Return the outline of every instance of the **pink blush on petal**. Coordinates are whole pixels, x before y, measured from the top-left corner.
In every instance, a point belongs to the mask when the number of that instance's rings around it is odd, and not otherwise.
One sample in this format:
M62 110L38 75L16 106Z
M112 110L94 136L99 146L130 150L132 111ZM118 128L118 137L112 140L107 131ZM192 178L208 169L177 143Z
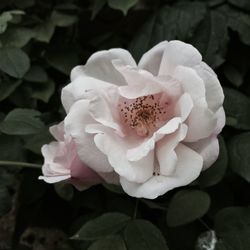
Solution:
M134 131L138 136L142 137L146 137L151 135L158 129L165 124L172 114L170 107L170 100L165 93L157 93L157 94L139 97L134 99L128 99L121 96L118 104L119 112L122 124L125 129Z

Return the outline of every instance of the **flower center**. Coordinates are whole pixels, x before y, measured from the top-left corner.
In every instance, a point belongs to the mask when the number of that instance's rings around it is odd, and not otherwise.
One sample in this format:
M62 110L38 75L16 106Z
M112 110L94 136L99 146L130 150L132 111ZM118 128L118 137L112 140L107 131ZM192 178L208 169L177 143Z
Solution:
M165 95L160 93L161 94L157 94L139 97L135 99L120 98L119 107L120 111L120 115L124 123L131 129L135 130L136 134L140 136L147 136L151 134L156 130L163 125L163 124L167 119L167 109L168 103L167 99Z

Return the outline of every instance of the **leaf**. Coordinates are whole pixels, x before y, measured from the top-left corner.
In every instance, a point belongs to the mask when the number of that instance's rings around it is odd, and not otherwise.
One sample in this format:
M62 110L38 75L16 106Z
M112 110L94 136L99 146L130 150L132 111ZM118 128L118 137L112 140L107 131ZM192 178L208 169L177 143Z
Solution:
M39 25L34 29L35 34L34 37L37 41L48 43L49 43L53 35L55 30L55 26L53 22L50 20L48 20Z
M24 154L23 143L20 138L16 136L12 136L1 134L0 135L0 160L7 161L23 161L24 159Z
M227 19L227 22L226 22L228 26L229 27L234 31L238 33L241 40L241 41L247 45L250 45L250 32L249 34L250 26L250 16L247 14L234 8L230 8L229 6L224 5L218 9Z
M224 176L228 163L228 155L226 146L223 138L220 135L219 140L219 144L220 152L218 158L214 164L206 170L202 172L197 181L202 188L212 186L217 184L221 181Z
M227 25L226 21L227 21L226 17L223 14L216 10L212 10L207 13L206 17L198 27L193 36L191 40L192 44L200 51L203 57L204 61L214 68L220 66L224 61L225 55L227 48L228 41L229 41Z
M226 64L223 68L223 71L225 76L230 83L236 87L239 87L243 84L244 76L237 68L230 64Z
M138 0L108 0L108 4L111 8L116 9L122 11L124 15L126 15L129 9L132 7L137 4Z
M223 244L225 248L223 249L247 250L250 245L250 237L249 239L250 231L250 207L228 207L223 209L216 214L215 221L215 230L217 236Z
M3 45L3 46L14 47L22 48L23 47L33 38L35 34L33 30L27 28L19 27L17 28L9 28L5 33L0 36L0 39Z
M31 136L30 138L26 139L25 148L28 149L34 153L41 155L41 147L45 144L47 144L53 140L53 138L49 132L49 131L47 127L45 129L41 131L37 134Z
M86 240L92 240L99 239L106 236L114 234L119 231L127 224L130 219L130 217L124 214L118 213L107 213L95 219L88 222L84 225L82 227L78 232L73 238L73 239Z
M24 109L18 108L11 111L0 124L0 131L6 134L13 135L24 135L35 134L39 132L43 129L44 129L44 125L40 118L41 113L38 111L30 109Z
M241 8L245 11L245 10L249 10L250 12L250 4L249 0L228 0L229 2L230 3L235 6Z
M114 184L102 183L103 186L108 190L115 193L120 194L124 194L124 192L121 186L116 185Z
M92 12L91 19L92 20L95 18L100 11L105 5L107 1L108 0L93 0Z
M45 70L40 66L34 65L35 66L31 66L31 67L27 73L25 74L24 79L31 82L37 82L41 83L41 82L43 83L47 81L48 81L48 76Z
M1 79L0 77L0 102L4 100L16 90L16 89L22 82L21 80L17 80L13 82L8 78Z
M97 241L91 245L88 249L89 250L125 250L127 249L123 240L120 236L116 236L114 235L112 236L106 237Z
M69 201L73 199L74 193L74 189L72 185L67 183L59 182L54 185L55 190L58 195L58 196L67 201Z
M226 124L233 127L237 129L248 130L250 129L250 99L246 96L240 92L231 88L223 88L225 97L224 106L227 119Z
M128 225L125 230L124 235L125 241L127 246L129 250L159 250L159 249L163 250L167 250L168 248L166 244L165 238L163 236L160 230L154 225L150 222L145 220L132 220Z
M42 101L47 103L53 94L55 90L55 83L51 80L49 80L49 81L41 83L37 83L37 84L32 86L33 90L32 95L33 98L37 99L42 100Z
M77 22L77 17L72 15L65 14L61 12L57 11L53 11L51 16L51 20L54 24L55 25L59 27L67 27L72 25Z
M169 226L173 227L183 225L191 222L205 215L208 210L210 206L210 198L208 194L202 191L196 190L183 190L176 193L170 202L167 214L167 222Z
M29 70L30 66L30 60L27 54L20 49L18 48L13 48L9 47L7 48L0 48L0 70L1 70L11 76L17 78L22 78L27 71Z
M135 37L130 44L129 49L137 60L149 49L158 43L164 40L171 40L175 39L186 40L190 38L193 34L196 28L201 21L204 17L206 12L206 8L204 4L199 2L182 2L174 5L172 7L166 6L162 8L151 17L145 24Z
M231 137L228 143L229 157L229 165L232 170L243 178L249 182L250 182L250 156L249 152L250 146L250 132L246 132L248 133L244 133Z
M0 185L0 202L1 200L0 205L0 217L7 213L11 208L12 202L12 200L7 188L1 187Z
M65 49L61 50L51 50L46 52L45 57L48 63L53 67L59 71L67 75L69 75L69 74L73 67L77 65L78 63L78 55L74 48L70 49L70 48L66 50Z
M2 13L1 12L0 19L0 34L4 33L6 30L8 26L8 22L11 22L15 16L16 15L23 15L24 13L23 11L19 10L12 10L10 11L6 11Z

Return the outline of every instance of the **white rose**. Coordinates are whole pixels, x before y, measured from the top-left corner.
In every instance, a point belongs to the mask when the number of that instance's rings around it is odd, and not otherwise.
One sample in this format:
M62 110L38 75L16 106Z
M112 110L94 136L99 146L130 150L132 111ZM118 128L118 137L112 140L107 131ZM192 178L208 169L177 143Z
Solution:
M65 120L65 129L72 137L76 145L78 154L81 160L96 172L116 173L125 192L132 196L153 199L174 188L189 184L198 177L201 171L209 167L218 158L219 148L217 137L225 123L225 114L222 106L224 97L223 92L217 77L213 70L203 62L200 53L191 45L178 41L164 41L154 47L143 55L138 66L128 51L121 49L114 49L98 52L92 55L84 66L79 66L73 69L71 75L71 83L62 90L62 102L67 113Z

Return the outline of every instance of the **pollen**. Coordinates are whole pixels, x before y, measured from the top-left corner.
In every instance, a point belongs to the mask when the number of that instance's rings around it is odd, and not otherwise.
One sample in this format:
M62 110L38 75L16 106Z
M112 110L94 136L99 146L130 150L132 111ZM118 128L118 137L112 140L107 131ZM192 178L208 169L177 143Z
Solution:
M139 97L135 99L128 99L122 98L119 105L118 105L121 118L126 125L126 126L135 131L137 135L142 136L148 136L160 127L166 121L167 117L167 112L168 102L163 94L153 94L155 95L150 95Z

